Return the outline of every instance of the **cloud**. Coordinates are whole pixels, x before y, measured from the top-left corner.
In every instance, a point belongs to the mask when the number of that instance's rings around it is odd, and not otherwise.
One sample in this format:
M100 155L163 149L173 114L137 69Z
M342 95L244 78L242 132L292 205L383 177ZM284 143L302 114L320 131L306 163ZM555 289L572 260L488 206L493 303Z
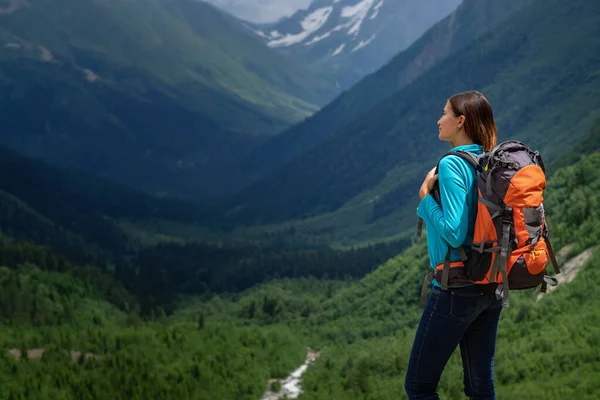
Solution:
M301 8L306 8L310 4L311 0L204 0L213 4L238 17L253 22L272 22L284 16L288 16L292 14L297 10Z

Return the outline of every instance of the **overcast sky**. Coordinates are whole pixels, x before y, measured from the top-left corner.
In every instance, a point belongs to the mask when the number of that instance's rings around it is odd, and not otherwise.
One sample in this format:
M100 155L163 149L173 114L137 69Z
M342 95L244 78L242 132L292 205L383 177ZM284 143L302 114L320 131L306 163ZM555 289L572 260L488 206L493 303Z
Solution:
M255 22L272 22L283 16L291 15L295 11L301 8L306 8L310 4L311 0L204 0L215 5L240 18Z

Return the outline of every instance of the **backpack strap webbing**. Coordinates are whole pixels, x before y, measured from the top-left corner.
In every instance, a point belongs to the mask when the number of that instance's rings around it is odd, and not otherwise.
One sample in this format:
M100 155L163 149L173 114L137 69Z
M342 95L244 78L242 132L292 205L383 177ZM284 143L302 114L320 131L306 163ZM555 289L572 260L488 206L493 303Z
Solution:
M450 245L444 261L442 272L441 282L442 290L448 290L448 285L451 260L450 259L451 251L452 247ZM476 169L480 168L478 161L478 157L469 152L463 151L451 151L442 156L443 158L449 155L455 155L466 161ZM427 296L429 284L433 281L436 271L432 271L425 276L422 287L420 300L419 304L421 308L425 308L427 300ZM437 181L432 192L432 194L436 202L441 205L439 197L439 184ZM419 217L417 225L417 237L421 237L424 223L423 219ZM461 245L457 250L463 262L467 260L467 256L464 249ZM439 160L436 170L439 168Z
M461 245L460 247L456 248L461 258L461 261L464 263L468 258L464 249Z
M542 281L540 292L542 293L546 293L548 285L551 286L557 286L558 282L556 278L553 278L546 275L544 278L543 283Z
M546 172L545 166L539 151L535 151L534 154L534 162L538 164L544 173Z
M421 295L420 299L419 306L424 309L426 305L427 302L428 290L429 285L431 284L433 280L435 275L435 271L431 271L425 276L421 290Z
M448 245L448 250L445 257L442 272L441 282L442 290L447 290L448 288L450 269L453 263L451 260L451 253L452 247ZM464 263L468 258L464 249L461 245L460 247L456 248L461 258L462 267Z
M439 167L439 162L445 157L449 155L453 155L457 156L466 161L471 165L477 170L479 168L478 157L470 152L462 151L450 151L442 156L438 162L436 169L436 173ZM437 203L441 205L441 202L439 196L439 183L436 181L434 185L434 188L431 193ZM422 235L422 231L424 223L423 218L418 219L416 236L420 238Z
M453 155L459 157L464 160L466 161L476 169L476 170L480 168L480 166L478 160L478 156L477 156L472 153L466 151L462 151L458 150L460 151L451 151L447 153L444 157L449 155Z
M555 256L552 246L548 237L544 237L549 255L554 268L555 274L560 274L561 272L558 266L558 263Z
M503 212L502 223L503 228L502 231L501 246L500 253L495 259L490 276L490 282L494 282L495 280L496 271L500 273L502 277L503 283L498 286L496 293L497 298L502 299L502 306L506 309L509 305L509 286L507 276L506 268L509 252L509 241L512 222L511 223L512 207L507 206Z
M423 224L424 222L422 218L419 218L418 220L417 227L417 231L416 236L420 238L422 234Z
M448 289L448 285L450 268L450 260L451 248L449 245L444 261L444 263L442 271L441 284L442 290L446 290Z

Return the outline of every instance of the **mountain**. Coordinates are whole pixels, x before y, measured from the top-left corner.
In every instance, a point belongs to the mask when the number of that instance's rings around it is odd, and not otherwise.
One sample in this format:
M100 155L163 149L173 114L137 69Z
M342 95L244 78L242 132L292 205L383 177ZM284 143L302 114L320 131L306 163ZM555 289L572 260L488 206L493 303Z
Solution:
M0 107L2 114L0 142L26 154L68 167L73 167L155 193L205 198L219 181L219 164L237 157L263 140L314 112L337 93L332 82L287 59L246 34L210 5L192 0L151 0L144 2L129 0L66 0L58 3L47 0L11 1L2 6L0 14Z
M364 76L375 71L418 38L430 27L455 9L461 0L425 0L416 2L411 0L316 0L306 9L301 9L288 18L284 18L275 23L258 25L246 24L252 32L262 38L268 46L319 69L331 73L343 89L349 88Z
M51 166L44 162L28 158L0 146L0 257L3 242L14 243L25 241L45 248L78 263L90 263L114 270L115 278L134 294L144 297L138 304L141 311L146 312L156 305L166 310L172 308L178 295L182 293L201 294L209 292L238 291L274 278L311 276L354 279L361 277L398 253L398 249L409 245L411 241L383 243L351 249L339 249L287 232L276 235L235 235L207 229L207 216L199 206L175 200L154 197L126 187L76 171Z
M349 90L343 93L320 111L259 146L247 156L236 161L230 176L239 178L241 180L230 179L228 191L232 192L273 171L312 148L328 140L336 131L367 112L387 98L424 74L436 65L478 39L482 34L493 29L517 10L532 2L532 0L508 0L501 2L493 0L464 0L454 12L436 24L406 50L398 54L387 64L376 72L367 76Z
M552 171L574 164L585 156L596 152L600 152L600 121L598 121L587 136L586 136L574 146L571 146L570 150L563 153L553 162L545 167L546 169Z
M321 229L342 229L345 224L357 223L363 233L369 230L379 236L411 230L415 220L416 194L423 177L447 148L437 137L436 123L447 97L456 92L472 89L481 90L492 101L501 139L518 138L539 150L549 163L585 136L600 118L600 42L596 39L600 33L600 3L582 0L565 3L557 0L547 1L540 0L516 12L505 22L437 65L371 110L340 128L324 143L287 164L261 181L222 203L221 208L230 219L250 223L272 223L309 218L319 220ZM375 229L380 223L385 225L385 229Z
M93 256L124 255L146 244L124 227L123 222L134 219L139 220L161 219L189 224L200 223L203 219L201 210L195 205L175 200L156 198L136 190L80 172L52 166L42 161L28 158L0 145L0 216L2 236L15 240L26 240L39 245L47 246L76 258L82 255ZM171 239L163 235L162 240Z

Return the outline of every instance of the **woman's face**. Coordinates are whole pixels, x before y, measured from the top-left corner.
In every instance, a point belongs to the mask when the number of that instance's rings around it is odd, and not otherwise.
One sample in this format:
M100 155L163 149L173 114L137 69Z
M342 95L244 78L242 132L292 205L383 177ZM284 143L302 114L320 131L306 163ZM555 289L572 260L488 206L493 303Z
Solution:
M446 102L443 112L442 116L437 122L439 129L439 140L454 142L464 122L464 117L462 116L456 117L453 112L449 102Z

